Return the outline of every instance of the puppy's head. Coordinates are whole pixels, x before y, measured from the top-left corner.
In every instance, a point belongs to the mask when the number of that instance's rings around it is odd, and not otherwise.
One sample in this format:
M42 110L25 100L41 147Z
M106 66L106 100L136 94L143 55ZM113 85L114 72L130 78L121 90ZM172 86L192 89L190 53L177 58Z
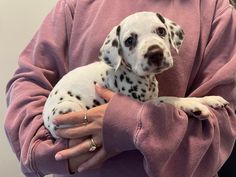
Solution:
M183 41L184 33L180 26L176 24L172 21L164 17L157 13L149 12L139 12L125 18L119 25L114 27L107 37L102 47L101 48L99 58L109 65L116 69L122 64L129 68L135 73L141 76L147 75L151 73L159 73L173 66L173 59L171 53L173 48L177 53Z

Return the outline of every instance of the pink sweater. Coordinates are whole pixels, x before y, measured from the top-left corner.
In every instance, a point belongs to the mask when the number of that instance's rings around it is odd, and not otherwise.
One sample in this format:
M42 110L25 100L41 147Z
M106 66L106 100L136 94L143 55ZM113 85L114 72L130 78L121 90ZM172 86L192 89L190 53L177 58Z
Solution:
M23 173L29 177L41 176L52 173L56 177L63 177L70 176L68 168L68 160L56 161L54 157L56 152L68 147L68 140L53 140L43 125L42 110L46 99L50 91L57 81L67 72L79 66L87 64L97 60L99 49L109 31L125 17L137 11L151 11L158 12L180 24L185 32L185 40L178 56L174 56L174 68L158 76L161 96L192 96L221 95L232 104L224 109L211 110L212 116L207 120L202 121L189 117L183 112L167 104L154 105L150 103L140 103L125 96L117 94L109 104L104 120L104 145L108 153L118 153L120 154L106 161L101 168L95 170L73 175L79 177L212 177L216 177L218 171L229 156L232 149L236 134L236 121L233 109L236 105L236 95L233 89L235 85L236 57L236 13L228 4L228 0L136 0L59 0L55 8L51 11L30 43L22 53L19 60L19 66L7 87L7 97L8 109L5 122L5 130L11 145L20 162Z

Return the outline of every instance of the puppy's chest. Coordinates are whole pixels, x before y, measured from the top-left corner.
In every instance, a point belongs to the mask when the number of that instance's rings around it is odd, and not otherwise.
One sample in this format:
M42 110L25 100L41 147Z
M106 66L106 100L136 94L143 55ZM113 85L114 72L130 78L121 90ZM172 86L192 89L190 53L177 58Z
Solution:
M137 76L137 75L126 70L121 69L115 72L111 71L106 71L105 77L101 76L104 77L104 86L114 91L119 92L123 94L143 102L157 97L158 95L158 83L154 75L152 76L147 76L143 77Z

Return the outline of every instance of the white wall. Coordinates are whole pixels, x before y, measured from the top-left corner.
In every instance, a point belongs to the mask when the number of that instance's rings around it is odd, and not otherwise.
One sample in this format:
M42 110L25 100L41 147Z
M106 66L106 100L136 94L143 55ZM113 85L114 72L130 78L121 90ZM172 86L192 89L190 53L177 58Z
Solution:
M0 145L0 172L2 177L21 177L25 176L21 173L18 161L12 151L6 138L3 127L4 115L6 111L5 94L5 87L7 82L11 77L17 65L17 60L20 53L32 37L41 23L43 19L47 14L56 2L56 0L0 0L0 104Z

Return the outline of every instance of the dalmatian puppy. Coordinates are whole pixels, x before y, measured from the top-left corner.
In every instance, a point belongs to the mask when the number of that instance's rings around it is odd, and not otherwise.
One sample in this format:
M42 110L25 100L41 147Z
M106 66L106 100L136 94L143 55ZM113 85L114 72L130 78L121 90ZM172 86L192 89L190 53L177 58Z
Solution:
M142 102L148 101L152 101L156 104L165 103L172 104L177 108L181 109L190 115L199 118L206 118L211 114L207 106L216 108L225 106L228 102L221 97L217 96L208 96L201 98L158 97L158 82L154 76L172 67L173 65L172 51L178 51L183 41L184 33L179 25L157 13L149 12L138 12L127 17L118 25L114 27L105 40L100 50L99 57L100 61L74 69L64 76L56 85L51 92L44 106L43 114L44 124L55 138L58 138L55 133L55 129L63 127L58 127L52 123L53 118L58 115L76 111L86 110L107 102L96 95L94 85L97 84L101 85L116 92L119 92Z

